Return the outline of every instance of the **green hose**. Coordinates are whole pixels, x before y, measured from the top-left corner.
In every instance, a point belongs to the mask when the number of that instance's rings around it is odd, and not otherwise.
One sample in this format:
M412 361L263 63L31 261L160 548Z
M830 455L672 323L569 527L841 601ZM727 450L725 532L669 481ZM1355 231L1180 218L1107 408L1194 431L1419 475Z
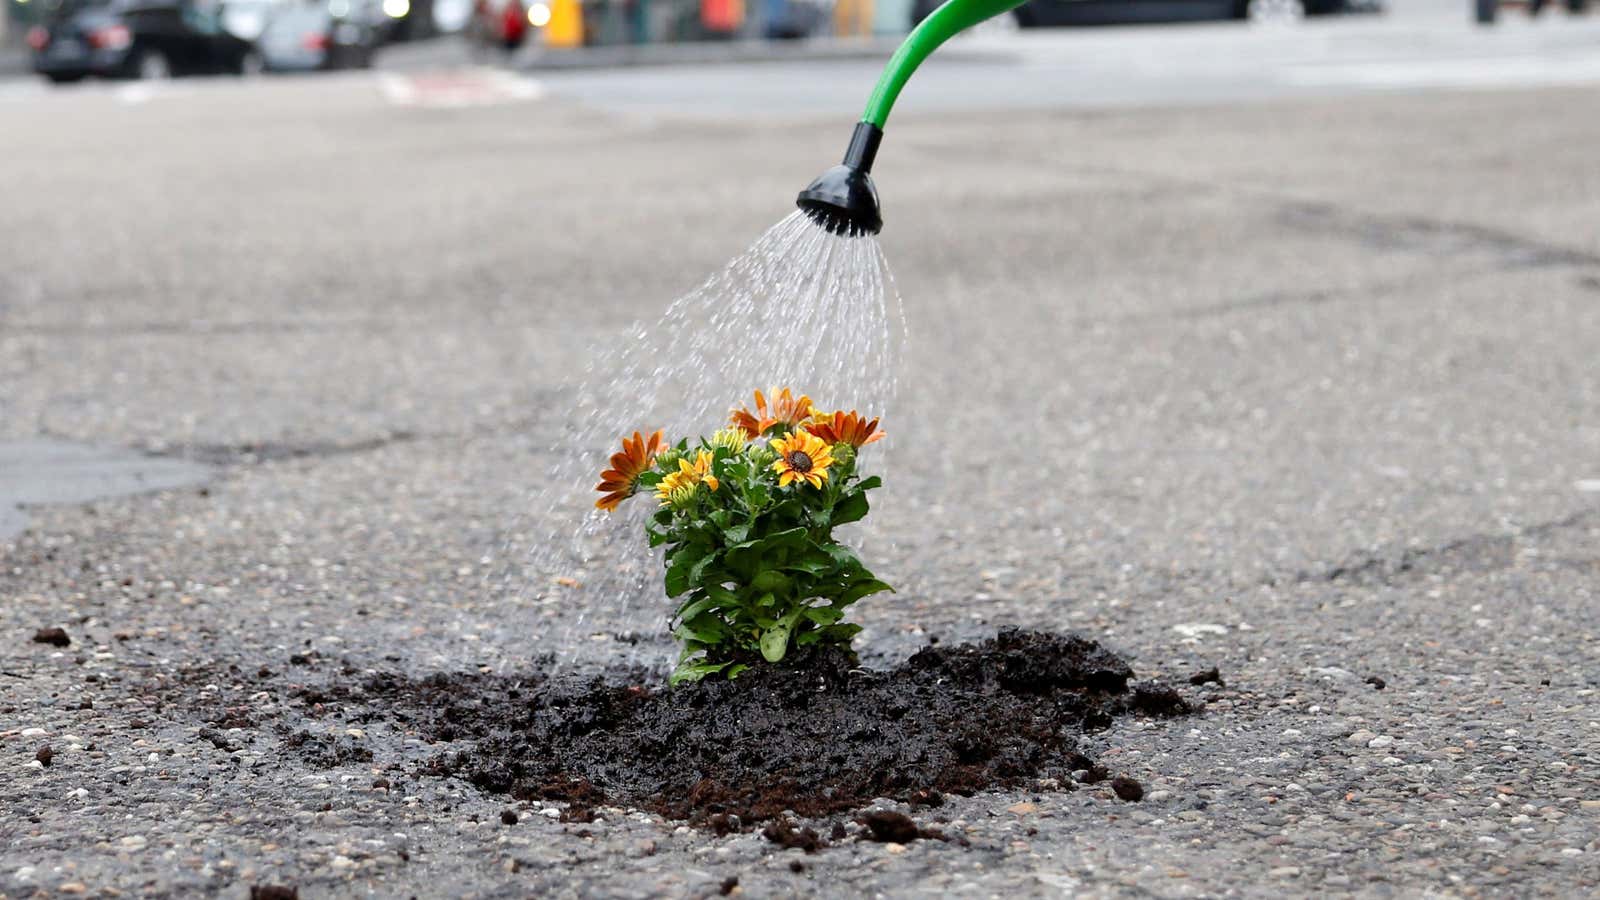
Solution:
M948 0L929 15L908 35L886 66L867 104L862 120L882 129L892 107L909 78L927 56L955 34L990 18L1007 12L1021 5L1026 0Z

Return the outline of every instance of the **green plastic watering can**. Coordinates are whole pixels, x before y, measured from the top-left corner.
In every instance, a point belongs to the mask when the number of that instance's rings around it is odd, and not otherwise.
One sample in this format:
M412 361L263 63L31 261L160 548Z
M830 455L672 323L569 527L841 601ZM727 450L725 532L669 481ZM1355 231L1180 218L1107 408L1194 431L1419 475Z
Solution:
M878 233L883 226L877 192L870 173L890 110L912 74L934 50L960 31L1020 6L1026 0L947 0L913 29L886 65L870 97L861 121L857 124L842 163L827 170L798 195L797 204L815 222L833 233L852 236Z

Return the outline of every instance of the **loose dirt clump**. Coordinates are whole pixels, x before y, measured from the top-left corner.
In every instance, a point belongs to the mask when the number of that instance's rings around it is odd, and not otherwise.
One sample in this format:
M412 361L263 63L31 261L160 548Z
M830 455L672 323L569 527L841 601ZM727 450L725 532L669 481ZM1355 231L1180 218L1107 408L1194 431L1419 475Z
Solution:
M1011 628L977 644L931 645L891 669L867 669L843 651L797 653L782 665L753 667L734 681L713 679L668 689L658 671L617 668L593 677L473 672L415 677L329 661L275 672L263 666L216 663L154 678L141 695L151 711L182 709L202 725L197 738L226 753L271 735L287 760L314 770L354 766L385 771L384 788L397 777L451 776L516 801L560 801L565 823L593 823L607 805L644 809L718 833L757 830L777 844L812 851L850 836L841 819L887 797L915 811L940 807L948 796L998 789L1067 790L1112 779L1111 773L1086 755L1078 740L1126 715L1174 717L1193 710L1169 685L1135 682L1128 662L1088 639ZM422 763L391 758L382 740L368 741L367 733L413 735L434 746ZM893 819L861 814L859 836L910 835ZM262 692L281 701L269 715L238 700ZM833 818L826 833L798 824L797 819ZM228 689L196 691L195 686L221 683ZM1127 800L1131 781L1112 788ZM959 838L919 830L919 838Z
M1007 630L981 643L926 648L890 671L864 670L842 652L801 654L782 666L752 668L733 681L711 680L670 689L593 679L578 685L522 684L509 694L486 676L434 677L424 682L368 684L367 688L413 707L413 728L468 745L432 759L429 773L465 778L484 790L521 800L556 799L572 802L577 822L592 818L588 808L601 803L640 807L724 833L774 822L769 838L784 845L813 844L813 838L784 826L787 811L809 818L861 809L882 796L917 806L941 804L944 794L1033 785L1047 779L1070 789L1075 771L1087 782L1106 774L1081 752L1075 737L1127 714L1170 716L1192 711L1173 689L1158 685L1132 685L1128 663L1091 640L1038 632Z
M65 630L59 627L39 628L32 637L32 642L46 644L60 648L68 647L72 642L70 637Z

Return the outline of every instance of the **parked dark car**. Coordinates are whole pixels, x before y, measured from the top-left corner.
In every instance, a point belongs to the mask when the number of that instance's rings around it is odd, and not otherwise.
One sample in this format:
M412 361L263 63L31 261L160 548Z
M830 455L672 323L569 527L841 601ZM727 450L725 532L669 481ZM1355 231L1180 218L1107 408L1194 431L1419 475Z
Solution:
M1235 18L1266 19L1286 19L1339 12L1356 5L1348 0L1030 0L1005 17L1000 17L1001 23L1019 27L1083 26L1217 20ZM944 0L914 0L913 18L918 23L941 4Z
M365 0L307 0L307 2L292 2L276 10L257 40L266 70L279 72L366 68L371 66L378 47L384 42L387 23L379 5Z
M205 73L245 73L259 66L253 45L221 27L221 4L177 0L43 0L48 3L41 23L30 29L27 40L34 52L34 70L55 82L75 81L90 75L127 78L162 78L174 75Z

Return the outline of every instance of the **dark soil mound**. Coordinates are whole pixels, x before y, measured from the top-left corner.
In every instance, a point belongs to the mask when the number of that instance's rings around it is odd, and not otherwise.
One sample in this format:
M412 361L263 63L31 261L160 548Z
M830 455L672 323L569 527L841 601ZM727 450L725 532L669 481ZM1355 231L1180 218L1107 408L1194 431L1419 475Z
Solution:
M568 819L585 820L596 803L637 806L720 830L744 828L791 810L803 816L820 816L860 808L879 796L936 806L944 793L968 794L987 788L1030 786L1050 777L1069 788L1074 770L1088 770L1088 781L1108 774L1081 753L1074 736L1107 726L1118 714L1178 715L1191 709L1170 687L1128 685L1132 674L1126 662L1090 640L1010 629L980 644L926 648L889 672L860 669L841 653L803 655L782 666L751 669L734 681L712 680L671 689L612 683L491 685L489 676L439 676L417 683L382 677L363 686L370 699L385 695L414 727L436 739L472 742L469 749L443 754L429 763L429 772L466 778L484 790L524 799L569 800Z

